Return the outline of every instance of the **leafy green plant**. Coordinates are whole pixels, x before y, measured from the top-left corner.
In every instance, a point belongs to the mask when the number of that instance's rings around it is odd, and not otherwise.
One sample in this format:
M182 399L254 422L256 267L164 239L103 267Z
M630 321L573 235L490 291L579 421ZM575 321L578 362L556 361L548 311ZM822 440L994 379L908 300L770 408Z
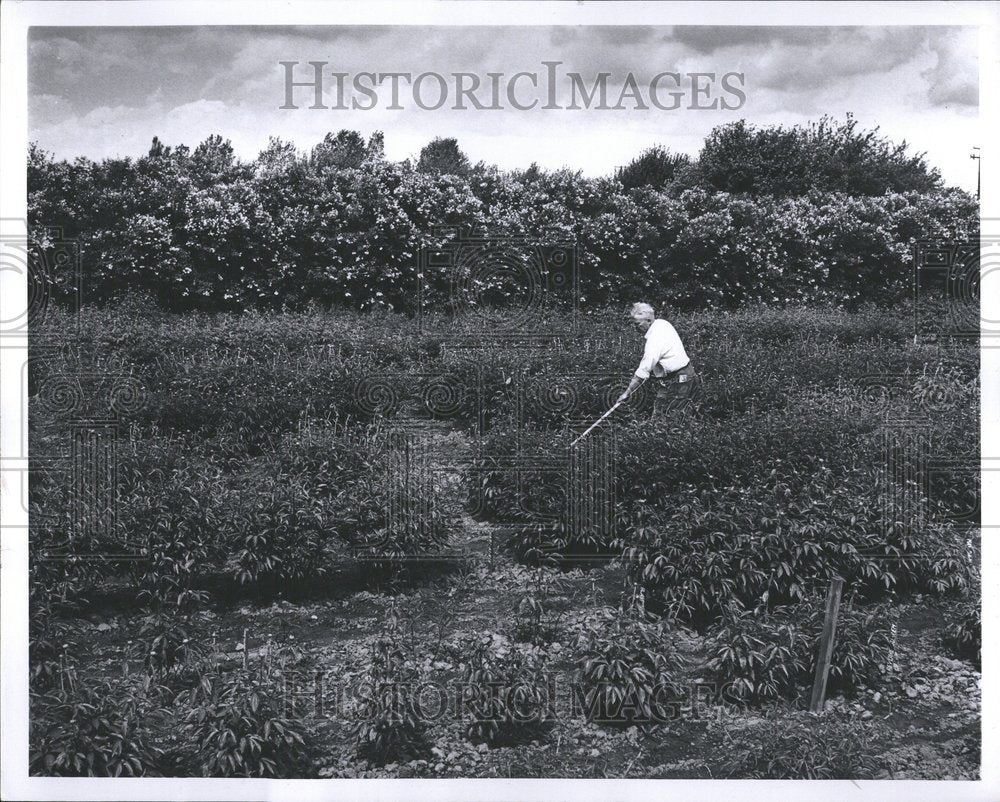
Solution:
M733 610L728 614L728 621L720 627L715 636L717 647L707 666L727 685L727 696L746 701L772 700L793 694L808 673L812 643L809 637L788 620L762 620L755 617L752 612Z
M368 678L355 729L358 755L380 765L405 759L418 759L429 752L425 729L414 694L419 677L412 648L403 637L395 609L390 609L384 629L373 646Z
M975 599L962 605L955 620L946 627L942 636L942 641L952 654L961 659L972 661L977 668L981 665L982 636L981 617L981 599Z
M326 529L321 504L288 476L280 475L260 483L245 515L240 517L238 547L233 556L235 576L241 585L255 585L264 595L274 595L283 585L321 577L328 570L330 537Z
M185 465L142 486L133 488L125 503L123 516L142 538L139 550L144 559L138 563L140 588L136 597L152 610L182 612L197 609L207 598L206 592L196 587L197 577L204 572L215 550L208 534L218 530L219 524L217 504L213 498L213 490L218 487L218 471L210 466L198 465Z
M140 661L153 673L160 674L181 668L197 660L204 654L204 650L198 643L191 616L177 611L155 611L144 616L137 633L137 641L134 648Z
M277 689L255 672L239 670L222 676L204 675L198 686L187 694L183 728L197 757L203 777L258 777L283 778L302 777L308 770L310 749L302 722L282 716L277 699Z
M618 725L663 723L676 719L683 690L677 679L684 662L664 622L647 620L645 614L637 610L619 613L606 609L601 613L605 624L598 629L591 624L584 637L580 657L577 662L582 682L583 700L587 717L600 723Z
M870 727L863 721L832 718L829 714L821 719L802 712L757 720L752 726L730 733L726 745L726 753L733 756L724 767L725 776L749 779L873 779L880 765L874 754L875 747Z
M536 647L515 647L500 636L488 632L471 642L467 650L468 660L463 679L463 695L464 709L471 718L465 734L474 743L486 743L492 747L525 743L542 737L551 725L549 718L550 697L546 682L544 653Z
M563 589L564 584L559 575L551 569L557 567L557 560L551 557L538 557L542 564L532 570L527 590L518 603L514 618L513 627L514 636L518 641L540 645L553 641L558 634L561 613L556 604L556 598ZM529 553L528 558L534 556Z
M942 595L963 591L969 581L969 569L950 525L933 521L918 530L901 522L884 523L883 512L889 502L874 470L835 472L819 464L809 475L785 468L762 477L755 488L742 485L708 486L669 505L665 499L635 504L628 520L627 536L621 541L631 577L646 587L650 606L671 618L704 628L714 622L732 601L751 608L804 601L811 587L840 575L848 587L873 600L894 593L921 591Z
M160 752L149 741L142 722L155 710L149 694L149 681L147 677L138 685L116 686L107 681L95 684L73 682L62 684L46 693L33 695L30 747L30 772L35 775L108 777L129 776L137 777L155 772Z
M723 622L713 633L714 651L707 667L725 687L724 694L728 699L757 704L782 698L792 698L811 685L814 676L826 608L819 597L811 597L802 604L778 607L768 613L763 607L752 612L732 606L725 611ZM884 671L891 649L891 637L886 610L842 609L839 617L828 679L828 692L855 690L858 685L875 681Z

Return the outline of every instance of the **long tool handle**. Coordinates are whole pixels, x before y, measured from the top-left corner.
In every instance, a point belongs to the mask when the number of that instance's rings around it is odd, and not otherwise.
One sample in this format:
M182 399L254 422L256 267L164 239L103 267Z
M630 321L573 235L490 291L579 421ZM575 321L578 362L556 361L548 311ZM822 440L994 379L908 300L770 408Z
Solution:
M618 401L582 434L571 443L570 447L574 446L610 415L618 408L622 402Z

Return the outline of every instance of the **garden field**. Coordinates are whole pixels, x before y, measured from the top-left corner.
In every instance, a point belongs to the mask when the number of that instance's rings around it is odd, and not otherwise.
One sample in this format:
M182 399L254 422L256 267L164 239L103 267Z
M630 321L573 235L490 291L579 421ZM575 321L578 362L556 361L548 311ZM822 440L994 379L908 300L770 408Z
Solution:
M659 309L676 327L705 385L692 414L653 422L646 390L574 449L569 444L614 401L637 364L641 343L618 306L550 310L531 331L500 309L448 319L315 306L297 311L165 312L134 297L73 314L53 307L34 331L27 375L31 456L31 770L42 775L325 777L744 777L973 779L979 773L979 352L975 340L915 337L913 303L845 309L749 305L732 311ZM845 580L824 714L807 712L827 591L834 576Z

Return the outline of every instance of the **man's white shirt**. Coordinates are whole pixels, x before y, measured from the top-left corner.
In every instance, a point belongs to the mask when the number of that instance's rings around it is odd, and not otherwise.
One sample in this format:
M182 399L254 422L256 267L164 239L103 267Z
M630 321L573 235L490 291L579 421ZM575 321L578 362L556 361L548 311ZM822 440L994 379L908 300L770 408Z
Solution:
M645 344L643 356L635 376L644 380L651 375L658 377L685 367L689 360L680 338L672 324L662 319L655 319L645 334Z

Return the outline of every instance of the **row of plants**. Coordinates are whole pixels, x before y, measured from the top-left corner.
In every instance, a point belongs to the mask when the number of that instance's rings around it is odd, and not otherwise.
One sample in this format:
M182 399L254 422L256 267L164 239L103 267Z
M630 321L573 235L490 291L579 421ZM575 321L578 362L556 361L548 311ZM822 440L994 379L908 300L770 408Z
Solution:
M215 439L201 440L196 436L160 436L122 442L117 452L117 493L114 516L103 529L90 530L76 519L79 500L70 485L54 477L33 487L33 508L45 513L32 532L32 557L39 566L61 565L74 572L79 584L94 587L115 576L140 583L143 603L171 610L171 615L203 605L207 589L223 584L266 599L290 588L309 586L336 572L363 574L371 584L384 584L405 571L410 563L442 554L456 525L457 502L442 497L438 503L426 505L440 479L406 466L412 445L376 424L359 427L315 422L281 438L271 452L255 457L227 457Z
M54 686L44 690L32 689L29 770L33 775L111 777L130 776L291 777L309 776L311 757L316 747L302 721L288 716L283 708L281 683L256 668L198 674L194 688L175 694L166 683L162 671L150 670L107 680L78 675L73 666L65 666Z
M79 678L73 665L60 665L57 682L45 690L32 689L31 771L50 776L145 776L308 777L319 746L307 721L290 714L283 676L262 659L261 664L223 669L194 659L185 667L151 668L110 680ZM838 714L819 721L795 714L812 680L823 618L822 600L811 598L806 603L766 611L729 608L722 624L710 634L713 653L698 681L700 689L716 688L708 704L764 707L791 719L796 739L785 737L732 753L728 776L824 778L869 776L874 769L866 738L850 739ZM574 646L575 686L571 712L604 727L654 727L683 717L692 674L669 626L634 607L627 609L598 608ZM466 664L459 677L465 738L493 748L547 741L560 715L553 710L552 661L546 650L512 641L497 633L481 633L462 644ZM432 719L425 715L415 691L426 682L421 651L412 638L406 638L396 610L391 607L383 629L372 644L372 656L350 718L358 758L380 765L430 757ZM839 619L828 689L832 694L879 687L894 656L890 620L884 608L858 608L848 599ZM741 743L759 728L738 725L726 737ZM177 693L170 685L187 668L186 688Z
M224 436L252 453L266 451L276 436L295 429L304 418L370 421L377 417L415 416L450 419L476 430L492 428L508 418L520 425L552 427L595 418L618 396L639 356L641 339L625 329L624 310L601 310L575 322L571 315L552 315L547 330L559 335L547 346L502 339L471 322L451 321L451 337L394 314L365 319L349 313L183 317L169 316L152 326L137 314L91 310L79 321L68 315L54 318L46 333L73 339L71 346L39 351L29 364L29 394L38 412L33 426L65 426L70 419L114 412L144 435L154 431ZM757 309L731 315L671 314L705 382L699 407L712 418L784 408L790 390L811 387L866 394L875 408L898 402L900 416L975 415L978 363L974 346L911 343L906 310L884 313L881 330L874 313ZM617 421L647 416L652 392L649 388L618 412Z

